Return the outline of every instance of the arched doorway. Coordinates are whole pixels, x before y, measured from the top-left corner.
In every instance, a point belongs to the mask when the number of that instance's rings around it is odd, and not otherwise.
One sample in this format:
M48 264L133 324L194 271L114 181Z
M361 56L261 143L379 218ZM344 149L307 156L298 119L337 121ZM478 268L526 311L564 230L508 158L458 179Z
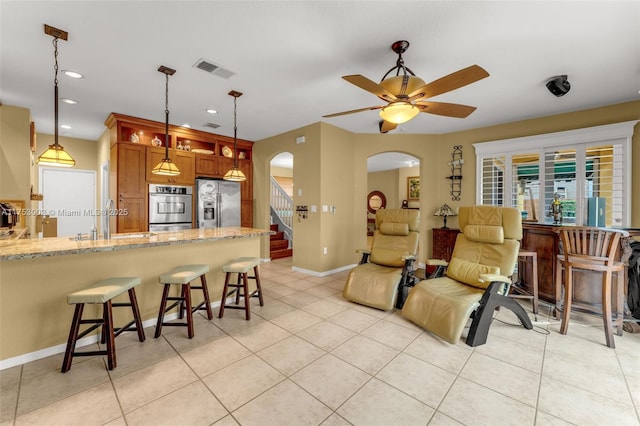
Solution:
M293 155L288 152L284 152L275 156L270 163L270 228L277 233L270 238L270 258L273 259L283 258L292 256L293 226L293 200L294 196L293 171Z
M420 174L419 159L411 155L400 152L385 152L370 156L367 160L367 205L367 236L371 237L375 229L375 213L376 207L389 209L406 208L419 208ZM384 198L384 207L378 206Z

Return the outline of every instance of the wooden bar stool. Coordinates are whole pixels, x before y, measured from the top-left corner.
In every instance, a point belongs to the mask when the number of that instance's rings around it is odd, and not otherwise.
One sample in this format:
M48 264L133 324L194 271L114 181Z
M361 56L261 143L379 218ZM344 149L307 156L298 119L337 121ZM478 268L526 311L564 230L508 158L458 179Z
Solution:
M533 314L538 315L538 273L537 252L533 251L519 251L518 256L518 262L526 262L530 259L532 266L532 278L530 283L529 283L532 288L532 293L531 293L521 287L524 268L518 267L518 282L510 287L514 291L519 294L510 294L510 297L515 298L523 298L532 299Z
M187 327L188 335L190 339L194 336L193 313L199 310L206 310L208 320L213 319L213 316L205 274L209 272L209 266L204 264L192 264L179 266L164 274L160 275L159 282L164 285L163 294L160 305L155 334L155 338L160 337L162 326L176 326ZM178 310L179 318L183 319L186 311L186 322L164 322L164 314L178 306ZM195 307L192 306L191 289L202 289L204 300ZM172 285L181 285L180 296L170 297L169 292ZM199 286L193 286L189 283L199 277L202 284ZM168 301L173 301L172 305L166 306Z
M224 265L222 269L226 274L224 286L222 294L222 299L220 303L219 318L223 317L225 308L234 309L241 309L245 310L245 316L246 320L250 320L250 297L259 297L260 307L264 304L259 275L258 267L260 263L260 259L256 257L242 257ZM249 294L248 279L255 279L256 283L256 289ZM226 299L235 294L235 305L226 305ZM229 282L233 273L237 274L237 279L235 284ZM239 305L240 296L244 297L244 306ZM248 272L252 269L254 270L254 276L248 276ZM230 292L229 287L233 287Z
M99 282L77 292L72 293L67 296L67 303L76 305L61 371L63 374L71 369L73 356L84 356L107 355L108 369L111 370L116 367L115 338L125 331L137 331L140 343L144 341L145 337L138 306L134 287L140 284L141 280L137 277L114 277ZM106 350L78 352L75 351L77 341L102 325L101 344L106 343ZM134 319L121 328L114 328L112 307L131 307ZM85 304L103 304L103 318L82 319L83 312ZM115 303L111 300L126 291L129 295L129 303ZM79 331L81 324L94 324L80 334ZM131 326L135 323L135 327Z

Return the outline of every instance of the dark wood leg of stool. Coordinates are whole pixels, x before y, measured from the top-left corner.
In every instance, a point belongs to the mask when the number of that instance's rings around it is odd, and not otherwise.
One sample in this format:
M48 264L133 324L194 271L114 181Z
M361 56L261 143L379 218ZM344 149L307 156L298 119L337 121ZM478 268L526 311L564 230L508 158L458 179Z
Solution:
M185 295L184 290L185 292L184 285L181 288L181 295L182 299L179 303L178 308L178 317L179 319L183 319L184 317L185 303Z
M182 284L182 292L184 296L185 310L187 318L187 322L188 336L189 339L193 338L194 334L193 315L191 297L191 293L190 284Z
M236 283L236 293L235 304L238 305L239 305L240 299L240 288L242 284L241 283L241 275L242 274L238 273L236 275L237 278Z
M158 318L154 337L157 338L161 336L162 325L164 317L164 313L170 286L169 284L164 284L163 294L160 305Z
M218 318L222 318L224 314L224 310L226 302L227 295L230 277L230 273L228 272L227 272L225 277L225 281L222 294L222 298L220 303L220 307L219 311Z
M84 304L76 304L73 318L70 330L68 341L65 353L61 370L62 373L66 373L71 368L73 353L75 350L76 342L79 330Z
M130 302L136 326L136 329L140 343L145 341L145 336L140 313L134 287L128 290Z
M254 266L254 271L257 288L259 299L260 306L264 306L264 303L262 291L260 281L258 266L256 266L255 268Z
M115 346L114 332L113 319L112 304L111 300L109 300L103 304L103 329L106 329L106 346L108 369L113 370L117 365Z
M246 320L250 320L250 294L249 290L247 272L243 273L242 274L243 285L244 291L245 315ZM239 293L239 287L238 289L238 295Z
M206 280L206 276L204 274L200 276L201 282L201 284L204 298L205 306L207 314L207 318L210 320L213 319L213 314L211 306L209 294Z

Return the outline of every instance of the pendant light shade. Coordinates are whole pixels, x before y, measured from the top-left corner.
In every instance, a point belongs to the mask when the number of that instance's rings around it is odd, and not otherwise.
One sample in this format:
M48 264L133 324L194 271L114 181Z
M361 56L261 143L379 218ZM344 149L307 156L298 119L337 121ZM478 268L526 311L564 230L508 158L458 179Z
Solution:
M171 160L169 156L169 137L168 133L169 125L168 92L168 84L169 76L175 74L175 70L164 66L160 66L157 71L164 73L166 78L165 91L165 136L164 140L165 148L165 156L152 170L152 174L164 176L176 176L181 174L179 169Z
M228 94L234 97L234 150L233 154L234 160L234 164L232 168L224 175L223 179L228 181L241 182L246 181L246 177L242 171L238 167L237 139L237 98L243 95L241 94L243 93L232 90Z
M76 164L74 158L68 153L64 149L59 143L58 130L59 126L58 121L58 70L58 39L67 40L68 36L68 32L44 24L44 33L53 37L54 55L55 64L54 67L55 74L54 81L54 144L50 145L48 149L42 154L38 158L36 162L40 165L62 167L72 167Z

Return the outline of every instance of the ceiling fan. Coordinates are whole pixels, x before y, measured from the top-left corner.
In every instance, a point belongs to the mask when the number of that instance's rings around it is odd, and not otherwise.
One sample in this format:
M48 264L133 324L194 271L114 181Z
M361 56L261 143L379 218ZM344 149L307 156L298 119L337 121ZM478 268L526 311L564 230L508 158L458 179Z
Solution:
M404 63L402 55L409 47L409 41L401 40L392 44L391 48L398 56L395 67L391 68L383 77L379 84L361 75L348 75L341 78L377 96L388 105L374 106L322 116L328 118L360 112L380 109L380 116L382 120L379 124L380 132L385 133L396 128L398 124L409 121L421 112L459 118L464 118L471 114L476 108L471 106L449 103L426 101L424 100L462 87L480 80L489 76L488 72L478 65L473 65L450 74L427 84L413 73ZM387 78L395 70L395 75Z

